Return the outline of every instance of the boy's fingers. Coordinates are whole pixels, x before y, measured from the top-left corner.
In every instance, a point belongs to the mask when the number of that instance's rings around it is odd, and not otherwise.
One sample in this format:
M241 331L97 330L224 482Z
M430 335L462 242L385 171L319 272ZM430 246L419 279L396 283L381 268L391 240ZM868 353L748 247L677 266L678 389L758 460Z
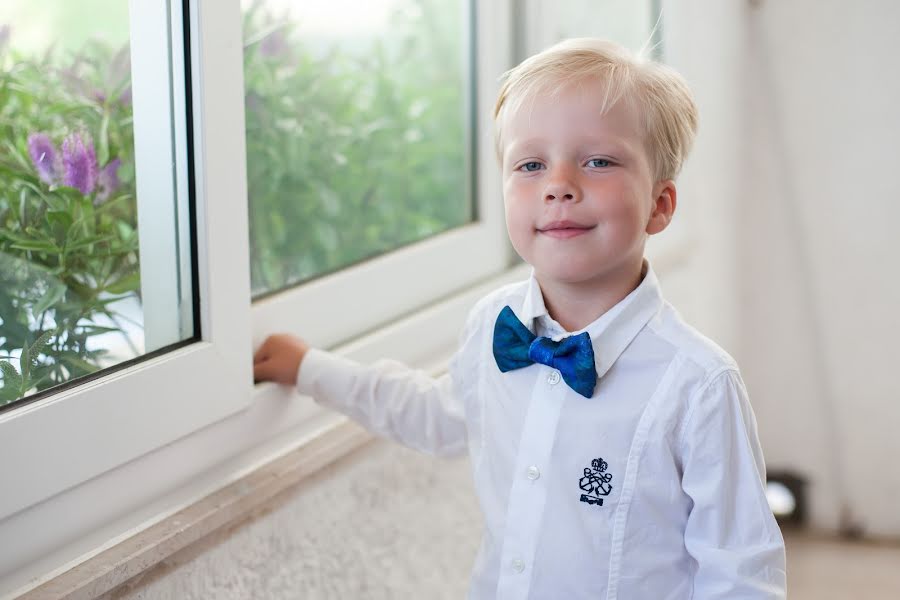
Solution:
M301 340L284 335L275 334L268 337L253 355L253 373L255 382L266 381L273 381L287 385L294 384L296 380L296 374L298 366L305 352L306 346Z
M266 371L266 363L263 361L258 361L254 356L253 372L254 380L258 380L262 379L265 375Z
M253 360L254 365L262 362L268 359L269 353L265 343L254 353Z
M254 381L264 381L271 380L273 375L273 366L272 361L266 360L262 360L262 361L254 363L253 368Z
M264 361L269 359L273 353L274 336L268 336L255 353L253 359L255 363Z

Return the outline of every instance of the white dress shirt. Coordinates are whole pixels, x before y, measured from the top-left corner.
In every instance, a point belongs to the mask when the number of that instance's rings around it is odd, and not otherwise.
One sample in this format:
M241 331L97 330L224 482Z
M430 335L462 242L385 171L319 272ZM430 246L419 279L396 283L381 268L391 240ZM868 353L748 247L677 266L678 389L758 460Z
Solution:
M389 360L366 367L318 350L310 350L300 368L297 389L382 435L416 449L439 455L462 454L468 447L476 491L485 520L484 537L473 569L470 599L516 599L727 600L785 598L785 546L764 494L765 469L754 417L736 364L723 350L688 326L662 297L654 271L648 268L639 287L585 329L593 343L598 381L590 400L571 390L554 368L538 364L501 374L492 355L493 326L500 311L507 304L533 333L557 339L569 335L549 316L536 279L509 285L483 298L471 311L449 373L437 379Z

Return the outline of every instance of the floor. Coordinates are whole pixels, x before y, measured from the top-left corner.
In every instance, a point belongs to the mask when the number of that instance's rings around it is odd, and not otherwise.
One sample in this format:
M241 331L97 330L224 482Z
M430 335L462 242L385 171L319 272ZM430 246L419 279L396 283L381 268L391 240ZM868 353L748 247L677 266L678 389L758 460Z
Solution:
M458 600L465 597L471 567L481 532L481 517L472 489L468 461L438 460L378 439L319 472L270 507L239 526L225 528L170 558L162 566L112 591L104 600L167 600L328 599L393 600L398 599ZM811 533L794 532L784 529L788 552L789 600L900 600L900 541L893 544L838 540ZM647 598L629 598L625 600L654 600Z
M793 600L900 600L900 543L889 544L885 543L837 540L805 533L785 531L787 554L789 598Z

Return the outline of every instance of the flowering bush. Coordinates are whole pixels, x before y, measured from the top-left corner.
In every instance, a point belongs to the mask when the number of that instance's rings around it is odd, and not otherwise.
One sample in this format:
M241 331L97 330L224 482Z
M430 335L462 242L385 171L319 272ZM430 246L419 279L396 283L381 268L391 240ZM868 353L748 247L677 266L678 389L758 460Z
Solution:
M139 289L138 248L134 194L133 144L127 47L117 53L95 43L67 61L50 54L38 60L21 57L0 44L0 223L0 369L3 375L0 404L96 370L104 351L89 348L88 339L117 329L98 325L101 315L114 322L118 318L109 305Z

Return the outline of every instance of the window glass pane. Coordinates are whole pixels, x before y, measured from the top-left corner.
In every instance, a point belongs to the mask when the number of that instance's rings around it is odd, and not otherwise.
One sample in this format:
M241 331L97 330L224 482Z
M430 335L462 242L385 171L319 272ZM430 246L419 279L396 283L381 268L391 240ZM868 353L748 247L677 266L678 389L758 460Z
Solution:
M301 2L290 0L244 0L246 112L252 287L255 296L271 292L466 223L474 219L469 166L474 154L469 150L471 110L469 0L321 0Z
M138 213L140 171L136 159L136 121L153 116L137 113L131 65L134 59L127 3L110 0L5 0L0 7L0 372L0 407L8 406L16 400L127 361L159 348L194 336L193 313L178 309L178 299L148 307L148 297L159 298L142 284L142 254L152 255L143 262L171 261L172 251L156 252L143 239ZM169 119L168 147L155 153L167 161L170 184L151 200L162 214L175 212L174 173L165 156L172 153L173 133ZM190 277L190 272L179 274L178 262L166 266L171 279ZM166 35L155 60L168 64ZM148 335L150 329L166 330L155 337ZM157 97L151 104L170 105Z

